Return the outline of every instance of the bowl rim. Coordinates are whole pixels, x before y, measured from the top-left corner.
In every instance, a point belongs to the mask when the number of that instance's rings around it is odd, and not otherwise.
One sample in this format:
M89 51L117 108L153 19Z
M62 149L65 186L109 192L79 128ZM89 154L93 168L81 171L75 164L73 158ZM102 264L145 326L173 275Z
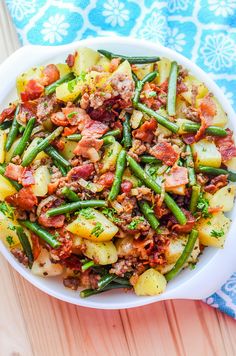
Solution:
M185 299L201 299L206 297L212 293L225 282L225 280L236 270L236 263L233 252L236 247L236 240L233 239L233 231L236 226L236 218L231 224L230 230L228 233L224 249L220 250L215 249L212 255L202 267L193 272L190 276L183 278L183 282L178 285L174 288L168 287L165 293L158 296L148 297L138 297L134 295L133 300L123 303L109 301L109 304L102 304L93 297L86 299L82 299L74 292L74 296L64 293L58 292L46 285L43 278L35 276L24 267L14 258L6 247L0 241L0 251L15 270L36 287L48 294L61 300L74 304L91 308L108 309L119 309L136 307L146 305L160 300L184 298ZM136 50L142 54L145 49L155 52L158 55L173 59L186 68L205 84L214 94L219 99L224 110L228 115L230 124L236 133L236 123L233 122L234 112L229 102L215 82L199 67L189 59L169 48L144 40L114 36L110 37L102 37L90 38L65 45L55 47L49 46L38 46L30 45L22 47L5 60L0 67L0 77L2 83L5 83L4 79L8 79L7 84L3 84L0 88L0 98L6 98L15 85L15 76L31 66L39 65L46 62L50 59L63 54L67 54L72 50L84 46L95 48L101 47L110 50L114 47L113 51L119 53L119 50L115 50L119 45L122 47L126 46ZM209 276L213 276L217 274L217 279L209 281ZM231 212L235 216L236 214L236 205ZM10 78L8 78L9 69L11 72ZM185 270L181 274L185 274ZM205 270L206 277L203 272Z

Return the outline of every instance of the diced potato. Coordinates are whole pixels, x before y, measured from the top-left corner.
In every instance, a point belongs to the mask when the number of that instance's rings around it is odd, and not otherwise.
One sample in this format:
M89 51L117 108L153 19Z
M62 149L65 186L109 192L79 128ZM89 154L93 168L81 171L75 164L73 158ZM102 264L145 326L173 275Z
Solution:
M42 249L38 257L34 262L32 266L31 272L35 275L42 277L52 277L57 276L62 274L64 269L62 265L61 264L53 263L51 262L50 255L47 249L43 248Z
M184 130L183 127L184 124L188 124L188 123L192 124L193 122L190 120L183 118L178 118L176 121L176 122L179 127L178 135L179 134L184 134L188 132Z
M205 139L203 139L191 145L194 158L195 158L195 167L198 168L200 164L201 165L214 167L218 169L221 165L221 155L216 146L214 142L211 142Z
M228 120L227 116L218 100L214 97L212 97L211 100L215 103L216 109L216 115L212 118L211 125L220 127L224 127L227 125L228 121ZM197 100L197 107L199 107L201 103L202 99L201 100Z
M75 235L73 235L72 244L72 252L75 254L81 254L81 245L83 244L84 240L84 239L79 236Z
M181 195L185 195L186 191L186 185L184 184L182 185L180 185L175 187L171 187L167 188L166 186L165 190L168 192L172 192L170 193Z
M115 246L112 241L102 242L98 242L92 241L85 239L84 242L86 249L84 253L84 255L93 260L97 263L101 265L105 265L115 263L118 259L117 251Z
M0 130L0 163L4 163L5 159L5 146L7 135L5 131Z
M115 244L117 251L119 257L134 256L136 252L134 251L136 250L133 243L134 238L131 236L129 236L115 240Z
M166 253L167 264L173 264L178 260L182 253L188 240L188 236L183 235L185 236L180 236L177 238L171 238L169 244L167 248ZM187 262L196 262L198 256L200 252L199 244L199 240L197 239L192 252Z
M66 229L74 234L86 239L100 242L107 241L111 240L118 231L117 227L101 213L94 209L90 209L87 211L88 215L82 211L78 215L76 219L68 225Z
M206 86L192 75L189 75L185 77L183 82L186 86L188 90L181 93L181 96L190 104L194 106L196 106L196 100L204 97L208 92L208 90ZM193 91L194 92L196 91L197 95L193 95Z
M105 72L90 71L86 76L86 84L88 85L91 92L95 91L99 88L102 87L104 92L107 92L112 90L112 88L109 82L107 82L107 81L111 75L111 73Z
M120 152L122 148L122 147L116 140L114 143L106 147L105 150L102 161L102 166L101 173L103 173L115 169L116 162L118 155Z
M171 264L158 265L156 269L162 274L164 275L165 274L168 272L174 267L175 263Z
M197 222L196 229L198 230L199 234L199 239L201 244L207 246L211 246L221 248L223 248L226 237L230 224L230 219L229 219L221 212L217 212L212 215L212 217L205 219L201 219Z
M56 90L56 95L57 99L62 101L65 102L74 101L81 93L85 83L83 80L81 80L74 79L70 81L62 84L57 87Z
M209 199L209 203L211 208L221 207L221 209L223 212L227 212L232 210L234 203L234 198L235 196L236 186L231 184L220 189Z
M4 201L6 197L16 193L16 190L12 185L4 176L0 175L0 201Z
M75 54L75 60L72 69L76 75L80 75L83 72L87 72L89 69L90 68L97 63L100 57L100 55L98 52L86 47L80 47L82 48L78 48Z
M131 182L133 184L133 188L135 188L139 186L139 182L137 178L132 174L129 168L126 168L123 175L122 180L126 180Z
M42 71L44 67L42 65L41 67L37 67L31 68L17 77L16 82L16 86L18 94L25 91L25 88L29 80L34 79L38 79L42 78Z
M176 101L176 117L179 118L186 118L186 110L188 105L187 105L186 101L179 96L177 96Z
M146 75L152 72L153 72L154 68L154 63L150 63L148 64L137 66L133 69L134 74L135 73L139 80L143 79Z
M122 62L118 67L112 74L110 78L112 79L114 77L119 73L126 74L129 79L133 80L132 76L132 72L131 67L128 61L126 60Z
M5 161L6 163L10 162L14 151L20 140L20 137L14 141L9 151L7 152L5 152Z
M132 128L133 129L137 129L141 124L143 118L143 114L142 112L137 110L133 110L132 114L130 118L130 124Z
M108 72L110 67L110 60L107 58L103 56L103 57L100 58L96 64L98 66L102 66L105 71Z
M58 69L60 73L60 78L71 72L71 70L69 66L67 64L63 63L58 63L60 64L56 64L56 66Z
M47 167L48 166L41 166L37 168L34 173L35 184L33 186L32 184L32 189L33 193L37 196L42 197L46 195L48 191L48 184L50 183L51 177L51 176Z
M160 294L164 292L166 288L167 283L165 278L161 273L156 270L152 268L150 268L140 275L137 282L134 286L134 290L137 296L151 296Z
M38 145L41 140L39 137L34 138L33 140L27 148L23 154L22 160L23 159L34 149L34 148L38 146ZM43 151L41 151L41 152L37 154L37 155L33 161L34 162L38 161L44 158L46 158L49 156Z
M79 142L71 141L70 141L65 138L62 140L65 144L63 150L61 151L60 152L63 157L68 160L72 159L75 155L73 154L75 153L73 153L78 143Z
M232 158L226 162L224 162L227 167L230 171L232 171L236 173L236 157L234 157Z
M18 237L14 228L18 225L15 219L13 220L5 215L1 212L0 213L0 232L1 230L0 239L2 240L6 247L11 248L12 248L19 244L20 243Z
M170 69L171 65L171 61L170 60L166 58L162 58L158 63L158 70L159 76L157 77L157 81L159 85L166 81L169 77Z

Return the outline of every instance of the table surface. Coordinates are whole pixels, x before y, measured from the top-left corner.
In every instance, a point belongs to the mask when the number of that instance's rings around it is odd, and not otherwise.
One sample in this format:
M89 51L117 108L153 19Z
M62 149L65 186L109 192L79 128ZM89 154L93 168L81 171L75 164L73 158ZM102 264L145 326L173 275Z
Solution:
M104 311L79 307L59 301L43 293L31 285L12 269L1 255L0 258L1 281L0 288L0 356L23 356L40 355L49 356L99 355L108 356L113 355L152 356L197 355L211 356L236 355L236 324L234 320L199 301L166 301L135 309L116 311ZM0 0L0 63L19 46L18 41L5 7L4 2Z

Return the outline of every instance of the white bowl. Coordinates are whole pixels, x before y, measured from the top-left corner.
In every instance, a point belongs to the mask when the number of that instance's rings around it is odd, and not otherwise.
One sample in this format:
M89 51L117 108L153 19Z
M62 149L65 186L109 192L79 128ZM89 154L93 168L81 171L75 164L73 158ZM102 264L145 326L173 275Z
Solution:
M236 226L236 205L233 210L229 215L233 221L230 228L226 241L224 249L206 248L194 270L187 269L183 271L173 280L169 282L165 293L158 296L150 297L138 297L132 292L126 292L119 290L104 293L85 299L79 298L79 291L74 291L65 288L60 278L41 278L34 275L21 264L20 265L0 240L0 251L12 266L17 271L30 282L41 290L52 296L64 301L83 306L102 309L118 309L136 307L167 299L201 299L210 295L218 289L236 269L236 260L235 256L236 246L236 240L234 233ZM81 46L86 46L95 49L106 49L117 53L129 55L144 55L148 56L157 55L166 57L175 60L189 70L210 89L218 99L229 118L231 128L236 132L235 115L231 106L219 88L206 73L188 59L170 49L141 40L128 38L113 37L109 38L102 38L88 39L63 46L53 47L31 46L22 47L8 58L0 67L0 92L1 110L13 99L16 98L15 83L16 76L30 67L60 61L64 61L68 53Z

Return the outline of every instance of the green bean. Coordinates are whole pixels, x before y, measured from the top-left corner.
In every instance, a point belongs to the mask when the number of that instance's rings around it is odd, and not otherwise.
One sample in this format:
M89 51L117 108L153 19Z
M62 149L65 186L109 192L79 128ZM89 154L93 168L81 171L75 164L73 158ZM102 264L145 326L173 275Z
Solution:
M68 135L66 138L67 140L72 141L76 141L77 142L81 140L82 136L81 134L71 134L73 135Z
M236 173L231 172L225 169L211 167L205 166L199 166L199 172L204 173L210 175L216 176L221 175L228 175L228 179L233 182L236 182Z
M109 274L107 274L101 278L98 282L98 290L101 290L117 278L117 275L108 273Z
M156 182L156 181L151 178L151 176L146 173L141 167L132 157L127 155L127 160L131 169L136 176L149 188L153 190L155 193L159 194L163 193L161 188ZM182 225L186 224L186 218L183 212L175 202L172 197L167 194L169 193L165 193L164 200L167 206L171 211L176 218L178 222Z
M109 131L101 137L104 138L108 136L111 136L116 137L120 135L121 134L121 130L119 129L116 129Z
M198 202L201 189L199 185L194 185L192 188L191 198L190 203L190 211L192 214L196 212L197 208L197 206Z
M190 145L186 145L186 153L188 153L188 155L186 157L186 166L188 170L189 185L192 186L196 184L196 177L195 173L193 157L191 147Z
M147 202L143 200L138 202L139 207L142 213L152 228L153 230L158 231L158 226L159 228L160 223L156 217L153 210Z
M156 72L158 71L154 71L152 72L147 74L143 79L138 81L136 85L136 87L133 99L133 105L136 106L138 104L140 97L141 92L145 83L153 81L156 77L158 73Z
M170 73L168 83L167 105L167 109L168 115L173 116L176 114L176 100L177 82L178 70L178 66L177 62L173 61L171 64Z
M70 201L73 202L80 201L79 197L78 196L74 191L67 187L63 187L61 191L61 194Z
M142 56L133 56L131 57L118 54L115 54L109 51L98 49L97 51L103 55L110 60L114 58L120 58L122 62L123 61L126 60L131 64L140 64L153 63L158 61L161 59L157 56L148 57Z
M25 149L27 145L31 135L35 123L35 119L33 116L28 122L25 129L23 134L19 142L14 150L12 157L12 158L19 155L20 156L21 156Z
M4 175L6 168L5 166L0 164L0 174L11 183L11 184L18 192L22 187L22 185L18 183L19 182L13 180L9 178Z
M33 268L32 267L34 261L34 257L32 251L32 250L28 237L25 233L22 227L21 226L17 226L16 228L16 232L23 249L23 250L28 258L28 262L29 268Z
M5 121L1 124L0 125L0 130L5 130L9 128L10 127L11 127L13 121L11 120L7 120L9 121Z
M70 162L68 161L62 156L60 154L53 146L50 145L43 150L52 158L56 161L62 166L66 168L70 168Z
M60 171L62 175L62 176L66 177L68 172L67 169L68 168L66 168L60 164L57 160L53 159L53 163Z
M44 150L49 146L51 142L57 138L62 132L63 131L63 127L59 127L56 129L50 134L45 138L41 140L37 146L29 152L29 154L23 159L22 164L23 167L27 166L34 160L38 153Z
M86 262L85 264L83 264L81 268L82 272L86 271L88 269L93 266L94 266L95 262L94 264L94 261L90 261Z
M227 131L224 129L220 127L214 126L208 126L210 127L206 128L205 133L206 133L210 135L217 136L221 136L222 137L227 136ZM196 123L183 123L182 126L182 130L187 132L190 133L195 133L199 130L200 126L200 124Z
M62 244L58 241L57 241L56 237L50 233L46 230L41 227L41 226L34 222L28 221L30 220L24 220L26 221L21 221L21 225L22 225L27 228L38 236L51 246L53 248L57 248Z
M183 252L177 261L172 269L167 273L165 275L166 280L169 281L175 277L181 270L187 261L192 252L196 241L198 236L198 231L194 230L192 230L190 234L186 245Z
M123 175L126 165L126 152L123 148L119 153L116 164L116 168L115 175L112 187L108 197L108 200L112 201L116 199L116 198L119 193L121 185Z
M57 215L64 214L76 211L83 208L94 207L103 207L107 206L107 205L106 201L102 200L87 200L85 201L79 201L70 203L60 206L56 208L53 208L47 211L47 216L53 216Z
M179 129L178 125L175 123L170 121L165 117L161 115L155 111L149 108L146 105L139 103L136 105L136 109L140 110L141 112L145 113L151 117L154 117L157 121L157 122L171 131L175 133L177 133Z
M22 124L19 128L19 133L23 133L25 130L25 128Z
M132 71L132 77L135 83L135 87L136 86L139 80L136 74Z
M62 84L69 81L74 79L75 77L73 73L71 72L67 74L58 80L51 84L45 87L45 95L49 95L55 92L57 87Z
M8 135L5 146L5 150L8 151L9 151L11 147L17 136L19 130L19 126L20 126L17 120L17 117L19 112L20 106L18 105L16 109L10 130L8 134Z
M105 287L101 290L95 289L86 289L80 292L80 297L83 298L90 297L90 296L99 294L110 290L124 288L131 288L133 287L129 284L130 285L125 285L114 283L110 283L109 285Z
M122 143L125 149L127 149L132 146L131 125L130 127L130 114L126 112L125 117L123 124L123 138Z
M106 145L110 145L114 143L115 142L115 138L112 136L107 136L103 138L103 144Z
M144 156L140 156L140 161L143 163L149 163L147 164L156 163L161 163L161 161L156 158L152 156L146 155L142 155Z

